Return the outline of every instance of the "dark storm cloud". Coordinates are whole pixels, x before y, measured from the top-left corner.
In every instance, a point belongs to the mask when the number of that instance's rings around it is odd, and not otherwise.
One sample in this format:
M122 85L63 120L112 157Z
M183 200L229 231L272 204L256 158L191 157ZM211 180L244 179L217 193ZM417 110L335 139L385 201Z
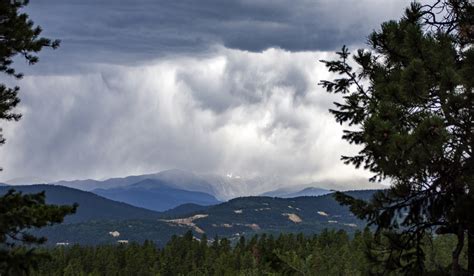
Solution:
M284 176L289 180L344 179L367 176L367 172L355 170L340 163L340 155L358 151L339 139L342 129L327 111L335 99L316 85L320 80L332 77L318 60L335 58L332 52L344 44L355 46L363 44L367 34L385 20L399 17L408 0L363 0L357 1L299 0L34 0L26 10L35 22L44 27L44 36L62 39L62 46L57 51L47 50L41 52L39 64L26 68L16 63L27 76L19 82L22 102L18 110L24 115L20 122L2 124L7 142L0 150L3 170L0 180L27 176L52 179L96 178L155 172L163 169L178 168L200 172L231 173L246 176Z
M206 51L211 45L221 45L242 50L259 51L272 47L280 48L291 51L336 50L344 44L357 45L364 43L364 37L382 21L399 15L408 1L383 1L373 0L357 1L297 0L290 1L270 0L178 0L174 1L164 0L70 0L66 1L52 0L36 0L30 4L28 11L36 22L44 27L46 35L64 40L61 52L62 62L68 62L66 58L81 62L128 62L144 60L162 55Z

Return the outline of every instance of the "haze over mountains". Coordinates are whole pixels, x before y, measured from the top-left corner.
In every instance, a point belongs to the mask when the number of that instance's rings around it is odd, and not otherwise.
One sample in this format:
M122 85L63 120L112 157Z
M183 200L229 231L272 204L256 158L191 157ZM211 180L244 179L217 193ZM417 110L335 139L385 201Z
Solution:
M180 189L178 189L168 185L166 181L160 180L146 179L131 185L107 189L96 189L92 191L94 193L109 199L127 203L132 205L158 211L162 211L174 208L182 204L191 203L201 205L212 205L220 202L212 195L202 192L191 191Z
M187 171L176 169L172 169L153 174L148 174L124 177L122 178L113 178L102 181L92 180L60 181L52 184L60 185L83 190L90 191L97 189L106 189L123 187L137 183L144 180L155 180L174 188L183 190L206 193L214 196L220 200L226 200L240 196L256 194L254 190L258 190L269 185L267 179L244 179L237 177L213 175L209 174L197 174Z
M98 189L108 189L129 186L144 180L155 180L166 186L176 189L188 191L205 193L215 197L218 201L223 201L242 196L263 195L271 196L288 197L303 195L318 195L326 193L330 190L381 189L382 185L371 183L363 179L342 182L330 181L324 181L314 182L302 185L285 181L278 177L268 178L261 177L251 178L247 178L231 175L224 176L212 174L200 174L178 169L173 169L151 174L147 174L114 178L103 180L95 180L89 179L85 180L65 181L54 182L49 184L59 185L78 189L86 191L92 191ZM298 195L298 193L307 188L316 188L322 190L307 190ZM40 184L37 182L30 183L22 182L22 184Z

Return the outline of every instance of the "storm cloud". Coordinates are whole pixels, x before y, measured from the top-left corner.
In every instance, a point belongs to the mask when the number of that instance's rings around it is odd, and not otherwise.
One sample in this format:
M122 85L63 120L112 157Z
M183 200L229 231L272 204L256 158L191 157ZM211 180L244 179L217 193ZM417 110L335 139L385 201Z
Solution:
M270 49L258 54L223 48L210 58L185 57L157 61L141 66L108 65L95 68L94 73L52 76L30 76L21 81L23 92L22 121L7 126L5 134L9 140L7 146L1 148L6 177L13 177L23 171L35 176L42 175L55 179L92 177L97 178L115 175L151 172L174 167L203 172L231 173L248 176L279 174L308 179L327 177L337 172L340 177L350 177L354 170L339 163L340 154L355 151L340 141L341 130L326 110L334 99L315 85L320 77L328 77L318 59L330 58L329 54L321 52L292 53L278 49Z
M365 44L365 37L383 21L398 18L409 0L388 0L384 1L372 0L353 1L305 0L225 0L180 0L176 1L160 0L129 0L125 1L109 0L71 0L67 1L53 0L38 0L31 3L28 12L46 30L43 34L63 40L61 51L48 54L43 60L55 65L65 62L68 66L92 62L97 63L132 63L164 56L186 53L196 54L208 52L213 46L218 45L230 48L258 52L270 48L279 48L290 51L335 51L345 44L359 46Z
M355 47L363 46L367 34L385 20L399 17L408 1L384 1L370 0L356 1L208 0L156 1L146 0L124 1L77 1L40 0L32 2L27 11L35 21L44 28L46 36L63 39L59 50L42 52L40 64L27 68L17 63L27 74L20 82L22 103L19 108L24 117L17 123L1 123L8 143L0 148L2 172L0 179L4 180L25 176L33 176L51 180L97 178L156 172L164 169L177 168L203 173L231 174L246 177L278 177L294 184L330 179L339 180L367 177L369 173L341 164L340 155L355 153L358 149L341 140L342 129L327 111L338 97L324 92L316 83L331 77L319 60L334 58L333 51L345 44Z

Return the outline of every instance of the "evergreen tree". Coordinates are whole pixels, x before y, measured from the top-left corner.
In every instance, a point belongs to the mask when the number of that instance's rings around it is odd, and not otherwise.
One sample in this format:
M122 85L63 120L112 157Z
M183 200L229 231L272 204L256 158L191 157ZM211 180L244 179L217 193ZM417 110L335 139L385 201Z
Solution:
M37 237L27 232L27 229L34 228L38 228L62 222L65 216L75 212L76 206L58 206L45 204L45 193L26 195L10 190L7 194L0 198L0 275L19 275L26 272L42 258L48 256L43 253L35 251L32 245L42 244L47 240L43 237Z
M353 198L342 193L336 193L337 200L346 205L359 217L378 227L378 234L385 234L379 241L384 247L374 247L379 259L385 262L386 268L399 269L404 273L424 270L423 242L428 231L435 231L439 234L455 234L459 239L452 255L452 273L457 274L460 270L458 262L464 243L464 234L467 233L468 247L469 273L474 275L474 214L467 210L474 210L474 90L474 10L472 2L467 0L436 1L432 6L412 3L401 20L383 23L380 31L373 32L369 37L370 50L359 50L353 57L359 68L355 71L350 64L350 53L344 46L337 61L323 61L330 72L334 72L342 76L332 81L321 81L321 85L329 92L343 94L343 103L335 103L335 108L330 111L339 123L354 126L349 130L345 130L342 138L363 148L356 156L342 156L344 163L366 168L374 173L373 181L389 178L392 184L390 189L376 193L371 201L367 202Z
M252 247L242 244L235 244L226 252L217 247L192 240L185 236L176 237L160 250L152 243L120 245L101 245L94 247L84 246L59 247L44 249L52 255L51 259L41 261L37 270L33 271L31 275L161 275L344 275L370 275L368 259L363 253L361 244L373 242L373 235L367 228L363 233L357 232L352 239L346 232L328 231L321 235L315 235L311 237L301 236L297 239L289 234L282 234L276 240L269 236L251 239L255 242ZM428 275L445 275L448 261L446 257L446 249L455 243L453 237L445 236L432 237L432 245L425 248L429 256L426 262L427 271L434 274ZM254 254L254 247L263 248L258 264ZM291 241L291 244L286 244L281 241ZM186 252L181 252L178 247L183 248ZM271 246L272 240L276 242ZM393 273L387 275L400 275Z
M44 254L38 253L30 246L44 243L45 239L41 237L36 237L26 232L25 229L42 227L63 221L64 216L75 212L76 206L57 206L45 204L45 194L24 195L12 190L0 198L0 275L18 275L28 272L31 266L35 264ZM57 48L60 41L52 41L46 38L40 37L41 29L32 22L25 13L20 13L20 9L28 4L28 0L9 0L0 2L0 72L18 79L23 76L12 67L14 57L18 55L24 58L30 64L35 64L38 60L36 54L44 47ZM0 120L13 121L19 120L21 115L13 111L20 101L18 97L19 87L10 88L0 83ZM0 129L0 145L5 142Z
M20 9L28 4L28 0L11 0L9 1L0 1L0 71L6 74L18 79L22 78L23 74L16 71L12 66L14 57L18 55L22 56L31 65L38 63L38 58L35 54L42 50L43 47L50 47L56 49L59 45L59 40L51 40L40 36L42 29L34 24L25 13L20 13ZM8 88L4 84L0 84L0 120L11 120L18 121L21 117L21 115L13 111L20 101L18 97L19 87ZM0 145L5 142L0 132Z

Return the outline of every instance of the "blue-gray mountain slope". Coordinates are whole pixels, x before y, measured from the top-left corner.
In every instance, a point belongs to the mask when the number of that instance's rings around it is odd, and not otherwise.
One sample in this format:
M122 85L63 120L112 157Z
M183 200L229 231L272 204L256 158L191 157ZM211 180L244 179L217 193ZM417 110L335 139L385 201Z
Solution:
M160 217L160 213L149 210L114 201L97 195L96 194L62 186L40 184L42 185L8 186L0 188L0 195L5 194L8 190L13 189L20 191L26 194L36 193L45 191L46 195L46 202L50 204L65 205L70 205L74 203L78 203L79 207L76 214L66 217L65 222L70 223L86 222L92 220L116 220L139 219L152 219Z
M106 189L97 189L92 191L95 193L106 198L130 204L135 206L157 211L163 211L171 209L183 204L187 204L210 205L218 204L219 202L215 197L207 193L178 189L167 184L169 183L158 179L147 179L128 186Z

